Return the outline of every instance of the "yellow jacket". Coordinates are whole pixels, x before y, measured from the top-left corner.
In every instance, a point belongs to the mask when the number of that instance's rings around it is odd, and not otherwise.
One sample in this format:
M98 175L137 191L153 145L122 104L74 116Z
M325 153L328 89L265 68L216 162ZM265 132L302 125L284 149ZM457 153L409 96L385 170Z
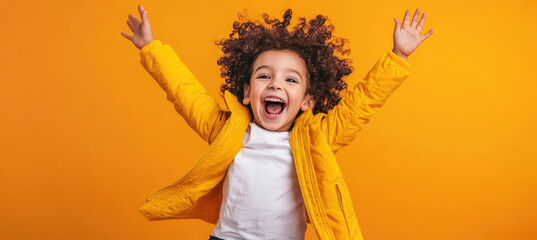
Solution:
M310 108L295 119L289 140L300 186L307 214L307 222L312 224L319 239L363 239L348 190L339 168L334 154L340 149L350 143L375 112L379 110L390 95L409 75L410 63L389 51L380 58L364 79L347 91L338 105L327 113L320 113L313 115ZM247 107L241 104L234 95L227 91L224 94L226 108L220 107L213 97L207 95L204 88L187 68L169 45L154 40L140 50L141 64L166 92L168 100L172 102L176 110L197 133L209 144L209 148L191 171L176 182L157 191L148 197L139 210L148 220L181 219L200 219L213 224L217 224L222 198L222 186L228 166L243 146L242 139L252 117Z

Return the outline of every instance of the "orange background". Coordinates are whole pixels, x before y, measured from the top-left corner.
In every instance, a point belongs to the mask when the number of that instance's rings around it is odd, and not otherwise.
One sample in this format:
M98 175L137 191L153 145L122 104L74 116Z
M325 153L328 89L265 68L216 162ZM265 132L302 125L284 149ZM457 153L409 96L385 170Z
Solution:
M432 28L436 31L407 59L412 64L410 76L363 129L355 141L336 155L348 185L365 239L537 239L537 108L536 46L537 2L533 0L428 2L422 1L246 1L144 1L155 38L171 45L211 94L223 102L218 93L221 80L216 62L221 52L213 42L228 35L238 12L247 9L254 18L265 12L280 19L286 8L293 8L295 21L300 15L311 19L317 14L327 15L336 27L335 36L349 38L355 72L347 80L350 87L363 78L380 56L391 49L395 16L402 20L405 10L420 8L428 14L423 33ZM0 8L1 26L0 149L0 239L207 239L214 225L198 220L146 221L138 210L149 194L176 181L190 170L208 147L175 111L162 90L139 63L139 50L119 33L123 31L131 33L126 24L129 12L139 18L136 1L101 1L5 1ZM306 239L315 239L313 229L309 224Z

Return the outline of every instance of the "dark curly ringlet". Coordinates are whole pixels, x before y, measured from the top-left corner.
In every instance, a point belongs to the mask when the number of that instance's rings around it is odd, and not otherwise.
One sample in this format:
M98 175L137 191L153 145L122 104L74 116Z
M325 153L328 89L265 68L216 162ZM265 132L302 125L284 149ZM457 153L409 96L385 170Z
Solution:
M350 49L344 49L346 39L331 37L335 27L331 24L325 25L328 17L319 15L307 22L305 18L299 18L299 22L290 33L288 29L292 15L292 9L287 9L283 16L283 21L276 19L270 19L265 12L262 16L265 22L271 26L266 26L258 21L251 21L238 14L239 19L244 22L234 21L233 30L228 39L223 39L214 43L222 48L224 55L216 63L221 66L221 76L225 79L225 83L221 85L221 94L228 90L242 102L244 94L244 84L249 84L252 72L253 63L259 54L266 50L275 49L281 50L285 49L294 51L305 61L308 72L308 83L306 94L311 94L314 98L316 103L313 109L313 115L321 112L325 113L336 106L341 99L340 92L348 87L342 78L352 73L351 59L337 57L338 52L342 56L350 54Z

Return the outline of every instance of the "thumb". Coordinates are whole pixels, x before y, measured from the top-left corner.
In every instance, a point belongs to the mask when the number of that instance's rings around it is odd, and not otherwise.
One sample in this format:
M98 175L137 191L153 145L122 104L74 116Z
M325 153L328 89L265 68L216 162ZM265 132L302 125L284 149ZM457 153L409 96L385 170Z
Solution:
M398 18L394 18L395 24L395 29L394 30L396 31L400 29L400 24L401 26L399 19Z

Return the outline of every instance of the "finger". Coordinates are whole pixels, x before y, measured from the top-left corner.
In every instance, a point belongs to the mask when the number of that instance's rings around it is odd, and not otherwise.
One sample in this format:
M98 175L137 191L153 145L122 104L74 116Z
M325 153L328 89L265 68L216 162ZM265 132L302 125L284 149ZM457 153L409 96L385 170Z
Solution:
M422 30L427 14L424 12L421 19L420 20L417 27L418 32L420 32Z
M411 27L416 27L416 26L418 22L419 16L421 11L418 7L417 10L416 10L414 15L413 16L411 24Z
M420 37L421 38L421 42L422 42L426 39L434 32L433 29L430 29L428 32Z
M142 5L143 4L139 4L138 6L138 10L141 18L143 22L143 15L144 9Z
M145 9L143 12L142 19L142 23L145 25L150 25L149 22L147 14L147 12Z
M136 25L140 24L140 21L135 17L130 14L129 14L128 18L129 16L129 18L132 22L133 23Z
M128 39L129 40L131 40L132 42L133 36L129 35L126 33L125 32L121 32L121 35Z
M406 26L410 25L409 24L409 20L410 10L406 10L403 22L403 27Z
M401 25L399 19L398 18L394 18L396 25L395 23L395 27L394 31L399 31L401 26L399 25Z
M136 29L134 24L129 20L127 20L127 23L132 32L134 32L135 28Z

